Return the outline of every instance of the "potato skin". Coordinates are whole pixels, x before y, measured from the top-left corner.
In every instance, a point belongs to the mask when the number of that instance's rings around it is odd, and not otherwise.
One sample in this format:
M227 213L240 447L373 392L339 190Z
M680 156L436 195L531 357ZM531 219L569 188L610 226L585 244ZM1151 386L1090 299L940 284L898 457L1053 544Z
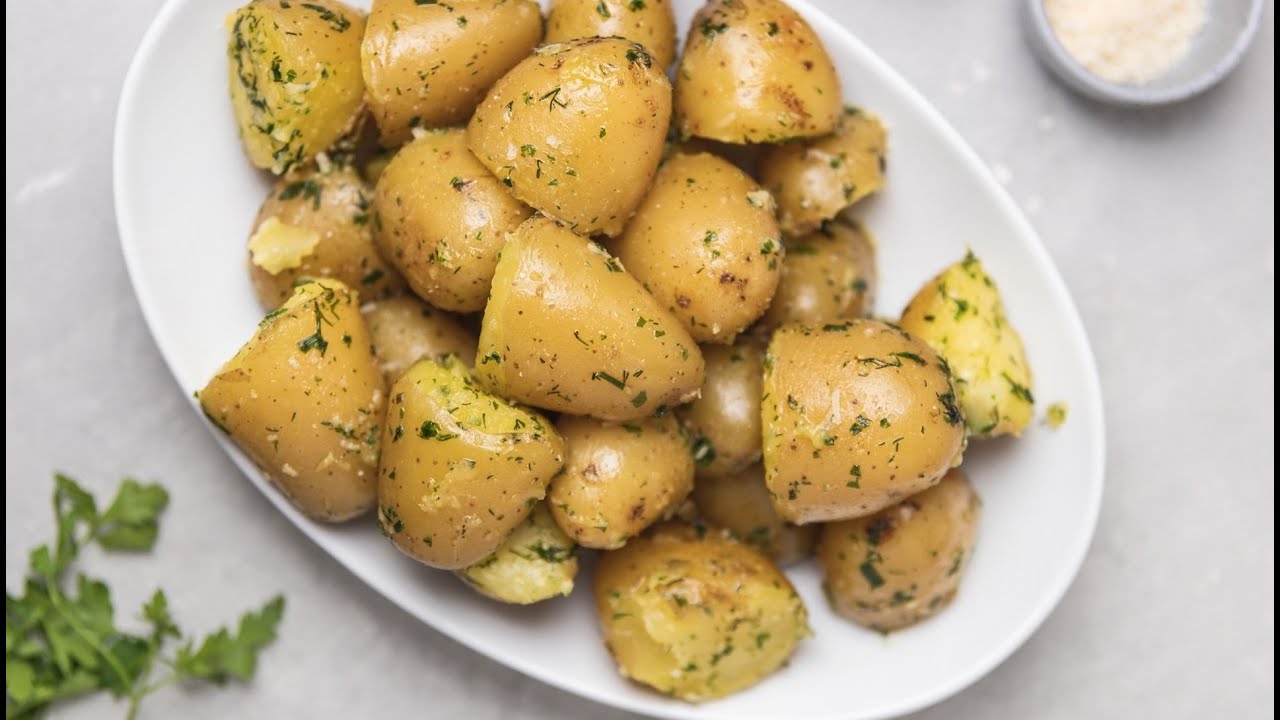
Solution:
M763 376L764 344L755 338L744 336L731 346L706 346L702 348L707 370L700 397L677 411L692 440L698 478L721 477L738 473L761 459L760 399L762 394Z
M583 417L565 416L556 425L565 441L567 454L563 472L552 481L548 494L548 503L558 526L579 545L609 550L620 547L658 520L669 518L693 489L694 465L687 441L672 415L620 425Z
M468 124L470 147L475 156L522 201L565 224L581 235L618 235L644 195L655 174L661 155L671 113L671 85L645 48L619 38L594 38L544 45L496 82Z
M810 233L820 228L823 222L834 218L844 209L883 188L885 183L886 129L877 117L857 108L844 108L834 134L807 141L776 146L765 155L759 170L761 182L777 199L779 222L784 232L794 236Z
M621 37L641 45L649 51L658 67L667 69L674 60L676 43L674 15L669 0L552 0L547 17L545 43L555 43L590 37Z
M253 0L228 16L229 85L239 134L252 165L281 174L322 152L353 130L362 111L364 87L360 72L360 41L366 25L363 13L334 0L313 0L307 3Z
M239 446L298 509L313 519L334 522L354 518L374 507L375 479L386 390L370 349L371 342L358 310L357 293L336 280L326 280L302 284L289 301L264 319L251 340L215 374L197 397L207 417Z
M458 572L458 576L481 594L496 600L512 604L526 605L572 593L578 568L574 543L557 527L544 501L536 505L530 514L511 534L492 555Z
M391 388L378 477L379 521L384 532L402 552L428 566L455 570L472 565L493 554L545 495L546 487L563 462L565 444L547 419L482 391L473 381L466 367L454 356L441 364L427 358L413 365Z
M700 517L710 524L726 528L742 541L754 546L781 566L792 563L811 555L820 527L814 524L799 526L788 523L778 516L764 482L763 467L757 463L740 472L722 477L698 477L694 487L693 496Z
M758 325L770 331L788 323L818 325L867 316L874 310L877 279L874 241L860 225L842 218L824 224L818 231L804 237L787 241L787 255L782 264L780 281L772 303Z
M787 325L775 332L765 361L764 398L762 402L763 453L767 485L779 515L796 524L840 520L870 514L934 485L959 459L965 437L962 418L945 364L928 346L889 324L872 320L855 320L818 327Z
M680 325L605 250L541 215L534 215L509 236L495 272L492 295L483 316L476 373L482 383L496 393L540 408L609 420L630 421L696 398L703 381L705 364L698 347Z
M950 366L958 398L971 436L981 438L1009 435L1018 436L1031 422L1034 412L1032 375L1020 336L1008 321L998 288L975 256L970 251L963 260L950 266L927 283L911 300L902 314L901 323L903 328L938 352Z
M765 312L778 284L783 248L770 197L748 176L723 158L704 153L695 155L675 154L662 166L653 185L621 237L610 245L631 273L683 323L695 340L701 343L727 344Z
M396 147L410 140L413 127L434 128L461 124L469 118L492 84L529 54L542 41L542 20L539 5L531 0L479 0L463 2L418 2L414 0L374 0L360 51L361 67L371 110L384 147Z
M436 307L457 312L475 312L484 308L505 234L516 229L533 211L515 198L468 150L464 131L456 128L428 132L400 149L380 175L374 195L374 239L382 255L402 273L416 294Z
M473 366L478 337L453 315L430 307L415 297L401 296L366 304L361 309L372 340L379 368L389 387L411 366L423 357L441 361L449 355L456 355L464 365Z
M824 576L823 589L833 609L840 615L882 633L908 627L943 610L955 597L973 547L981 512L981 500L962 471L952 470L935 486L870 516L823 525L817 554Z
M841 87L833 64L817 35L802 17L780 0L710 0L701 8L692 21L676 76L674 99L677 126L682 136L699 136L728 143L779 142L827 134L835 129L841 106Z
M295 284L304 279L332 278L359 290L363 300L383 299L405 292L408 288L400 274L382 259L373 245L370 217L371 195L357 173L346 165L327 164L324 170L310 166L280 179L260 207L250 234L250 276L259 301L266 310L277 308L293 295ZM271 229L278 223L303 232L314 240L311 250L285 263L292 267L280 268L263 260L262 250L272 251Z

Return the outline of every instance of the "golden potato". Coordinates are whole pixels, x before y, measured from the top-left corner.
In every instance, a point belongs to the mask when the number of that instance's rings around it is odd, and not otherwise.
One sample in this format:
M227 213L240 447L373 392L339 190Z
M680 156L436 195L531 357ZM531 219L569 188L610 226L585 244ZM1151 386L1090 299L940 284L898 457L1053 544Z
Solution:
M548 492L548 502L556 522L562 530L581 546L608 549L620 547L658 520L669 518L693 488L694 466L688 443L671 414L620 425L583 417L564 416L556 425L566 444L567 456L562 474L553 479Z
M606 645L623 675L676 698L694 702L722 697L754 684L784 665L801 639L808 635L806 608L786 577L758 551L733 539L725 532L673 521L602 556L594 578L595 601Z
M727 160L748 175L753 177L757 176L757 169L763 157L773 146L766 144L730 144L698 137L689 136L684 138L669 137L664 152L663 162L678 153L693 155L701 153L708 153Z
M750 177L722 158L705 153L696 155L675 154L662 166L653 185L621 237L610 246L633 275L682 322L697 342L727 344L765 312L778 284L783 248L770 197Z
M833 64L819 38L802 17L780 0L710 0L694 16L676 76L674 99L677 126L681 134L703 137L728 143L779 142L827 134L835 129L841 108L841 87Z
M820 527L815 524L799 526L788 523L779 516L773 506L770 494L765 485L762 465L756 464L738 473L721 477L698 477L694 487L693 496L699 515L708 523L726 528L741 540L758 548L776 562L785 565L799 560L811 554Z
M542 20L539 5L531 0L468 0L461 2L414 0L374 0L359 53L370 106L383 146L394 147L409 141L413 128L434 128L461 124L468 119L494 82L531 53L542 40Z
M406 370L420 359L429 358L441 361L449 355L455 355L467 366L473 366L478 337L454 316L431 307L414 297L402 296L363 305L361 309L373 343L379 368L390 387Z
M402 553L432 567L457 570L474 564L493 554L545 495L547 484L563 463L564 444L559 435L545 418L482 391L475 385L466 367L454 356L440 364L427 358L413 365L392 387L383 434L377 491L380 526Z
M302 280L332 278L359 290L365 300L385 298L404 292L406 285L400 275L383 260L374 247L370 226L370 199L362 180L349 166L325 162L322 168L305 168L279 180L263 203L255 219L249 242L251 280L260 303L265 309L274 309L290 298L297 283Z
M372 353L369 336L359 312L357 294L339 281L329 280L303 283L285 304L266 316L250 341L214 375L197 397L208 419L232 438L299 510L317 520L340 521L358 516L374 506L380 428L386 402L385 387Z
M696 397L704 379L704 361L698 347L676 319L666 312L602 247L577 236L550 219L535 214L507 238L494 278L492 295L484 313L476 370L479 381L496 393L540 408L622 422L648 416Z
M788 325L775 332L765 361L764 398L762 402L763 454L767 485L779 515L798 524L838 520L868 515L934 485L959 459L964 440L963 421L945 364L929 347L894 326L874 320L855 320L818 327Z
M366 25L362 12L334 0L313 0L309 2L281 2L277 0L253 0L226 18L230 36L228 48L230 94L240 137L252 165L280 174L311 159L353 130L362 112L364 87L360 71L360 41Z
M696 461L698 478L719 477L738 473L761 459L760 399L762 394L764 347L758 340L745 336L732 346L705 346L702 350L706 365L706 376L700 397L678 411L693 441L693 454Z
M556 43L580 38L601 37L620 37L641 45L649 51L658 67L663 68L670 66L675 57L675 20L669 0L552 0L547 17L546 43Z
M874 243L869 235L860 225L841 218L822 224L821 230L802 238L786 241L787 253L782 265L780 281L772 303L760 323L763 328L774 329L788 323L818 325L867 316L873 311L877 277Z
M643 47L619 38L590 38L542 46L495 84L468 124L469 146L478 159L525 203L566 224L580 235L602 234L616 236L637 207L657 170L671 113L670 82Z
M950 366L958 398L970 435L981 438L1009 435L1018 436L1030 424L1034 413L1031 372L1019 334L1008 322L999 290L978 259L970 251L963 260L950 266L927 283L911 300L902 314L901 327L933 348Z
M960 470L952 470L935 486L870 516L828 524L822 527L817 554L824 576L823 589L833 609L840 615L883 633L910 626L943 610L955 596L974 543L981 512L981 500Z
M533 212L513 197L469 151L463 129L447 129L427 132L400 149L380 175L374 196L374 239L383 256L401 271L414 291L431 305L457 312L474 312L484 308L498 257L506 236Z
M458 576L482 594L499 601L524 605L571 593L578 567L574 543L557 527L544 501L536 505L528 516L491 556L458 572Z

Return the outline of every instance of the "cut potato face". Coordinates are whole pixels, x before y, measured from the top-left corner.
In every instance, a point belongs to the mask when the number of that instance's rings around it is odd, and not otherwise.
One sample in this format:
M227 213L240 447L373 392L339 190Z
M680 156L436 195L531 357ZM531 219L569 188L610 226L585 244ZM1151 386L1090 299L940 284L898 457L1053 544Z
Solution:
M459 576L480 593L493 599L512 604L527 605L560 596L567 596L572 592L578 567L574 544L557 526L544 503L539 503L492 555L458 572Z
M669 0L552 0L547 18L546 43L557 43L575 39L595 37L620 37L641 45L651 54L658 68L667 68L674 61L676 44L674 15Z
M731 346L704 346L703 353L707 366L706 377L700 397L678 411L691 439L698 477L721 477L738 473L761 460L760 398L762 394L764 345L755 338L744 336Z
M774 509L769 492L765 485L762 466L758 463L741 472L721 477L698 477L693 494L699 516L708 523L728 529L739 539L757 548L781 565L793 563L811 554L818 534L819 525L797 526L784 521Z
M877 279L874 244L868 233L857 223L839 218L823 224L820 230L804 237L787 241L787 256L783 262L779 285L769 309L759 324L762 328L771 330L789 323L819 325L868 316L874 308Z
M420 359L429 358L441 361L451 355L457 356L465 366L473 366L478 337L453 315L431 307L414 297L401 296L367 304L361 308L373 343L379 367L390 386L410 367Z

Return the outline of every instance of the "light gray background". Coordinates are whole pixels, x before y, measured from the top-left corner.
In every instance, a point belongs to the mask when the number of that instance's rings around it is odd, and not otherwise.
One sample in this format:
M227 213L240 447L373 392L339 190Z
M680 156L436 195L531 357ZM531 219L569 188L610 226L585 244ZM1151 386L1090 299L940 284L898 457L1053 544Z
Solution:
M1270 718L1274 707L1274 215L1274 22L1270 4L1259 37L1236 73L1204 97L1164 110L1114 110L1082 100L1061 89L1033 59L1021 34L1013 0L817 0L915 84L984 156L1037 227L1071 288L1094 343L1107 401L1108 484L1096 539L1079 577L1057 612L1021 650L983 681L919 718ZM219 691L167 689L143 706L147 718L437 717L622 718L626 715L548 688L484 659L422 625L368 589L294 530L230 464L195 417L152 343L125 275L111 205L111 142L117 96L128 62L159 0L98 4L65 0L6 2L6 585L18 586L27 548L51 536L49 473L63 469L104 493L125 473L162 481L174 492L160 544L152 558L89 558L90 568L113 579L120 616L127 617L155 585L164 585L185 627L206 630L280 590L290 603L280 639L266 654L254 683ZM68 707L68 717L122 716L122 709L101 698Z

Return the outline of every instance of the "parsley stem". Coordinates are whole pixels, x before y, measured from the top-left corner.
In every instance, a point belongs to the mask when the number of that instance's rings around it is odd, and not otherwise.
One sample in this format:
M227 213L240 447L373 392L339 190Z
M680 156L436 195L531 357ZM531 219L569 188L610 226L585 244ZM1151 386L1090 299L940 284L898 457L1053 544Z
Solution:
M116 657L105 649L96 638L83 627L76 616L62 602L64 598L58 586L56 577L47 577L46 580L49 584L49 598L51 603L73 631L103 658L120 679L122 684L127 684L129 680L129 675Z
M135 720L138 709L141 702L144 698L161 689L176 682L181 679L179 672L173 672L164 679L132 691L129 696L129 705L125 720Z

